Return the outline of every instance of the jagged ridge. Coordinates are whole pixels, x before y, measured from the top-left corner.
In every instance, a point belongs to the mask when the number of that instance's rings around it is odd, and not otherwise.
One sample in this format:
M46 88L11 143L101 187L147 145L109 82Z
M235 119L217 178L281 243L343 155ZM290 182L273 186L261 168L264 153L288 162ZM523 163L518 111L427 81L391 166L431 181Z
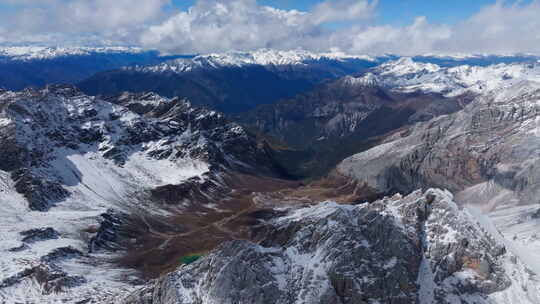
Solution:
M350 206L325 203L293 211L290 215L270 221L266 230L260 236L260 244L238 241L227 243L204 258L167 275L126 298L122 303L136 304L193 303L401 303L494 303L512 303L498 300L508 296L521 296L521 303L533 303L538 297L538 287L528 295L516 282L523 266L484 230L468 212L459 209L448 192L432 189L424 193L417 191L404 198L398 195L369 204Z

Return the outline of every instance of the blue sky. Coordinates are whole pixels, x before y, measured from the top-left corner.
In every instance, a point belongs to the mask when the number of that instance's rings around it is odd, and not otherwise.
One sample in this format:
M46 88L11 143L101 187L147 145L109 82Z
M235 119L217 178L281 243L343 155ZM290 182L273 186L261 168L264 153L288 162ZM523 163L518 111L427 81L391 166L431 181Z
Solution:
M494 3L496 1L488 0L413 0L380 0L378 12L380 15L381 23L386 23L396 25L402 25L410 23L416 16L425 16L433 22L452 24L465 19L473 15L484 6Z

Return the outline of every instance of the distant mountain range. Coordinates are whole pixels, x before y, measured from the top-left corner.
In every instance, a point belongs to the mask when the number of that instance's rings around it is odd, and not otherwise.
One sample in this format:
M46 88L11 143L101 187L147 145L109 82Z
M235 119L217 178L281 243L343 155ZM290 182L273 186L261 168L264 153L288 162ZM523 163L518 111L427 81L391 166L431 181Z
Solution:
M29 87L41 87L47 84L56 83L68 83L73 84L91 76L97 72L134 65L155 64L177 57L163 57L156 51L148 51L137 48L109 47L93 48L86 47L76 48L41 47L0 47L0 88L15 90L19 90Z
M165 96L181 96L197 102L197 104L211 107L227 113L243 112L261 104L269 104L283 98L287 98L310 89L324 81L359 72L376 65L376 60L369 57L358 57L339 54L316 54L305 52L285 52L269 50L263 50L253 53L233 53L196 56L192 58L176 59L152 66L137 66L99 73L77 85L88 94L112 94L124 91L153 91Z
M339 53L315 53L298 50L286 51L263 49L251 52L232 52L219 54L168 56L163 56L156 51L125 47L28 47L0 47L0 87L13 90L18 90L28 87L41 87L47 84L56 83L76 84L86 93L92 95L104 95L117 94L124 91L139 92L152 91L167 97L179 96L188 98L197 104L209 106L226 113L237 113L249 110L260 104L271 104L282 99L291 98L300 93L306 92L322 82L349 75L357 74L386 62L398 60L400 56L388 55L375 57L367 56L356 56ZM444 56L426 55L411 58L420 64L435 64L444 68L467 65L478 67L501 63L512 63L535 62L539 58L531 55L498 56L492 55L466 55Z
M367 148L378 142L383 135L420 121L426 121L438 116L452 113L461 109L477 97L494 90L501 90L531 81L540 81L540 65L535 60L524 63L502 63L486 66L474 66L466 65L451 67L444 67L431 63L418 62L411 58L402 58L386 62L355 76L347 76L318 86L312 90L292 98L269 105L260 106L251 111L237 115L236 119L253 129L277 139L292 149L283 151L285 159L294 159L300 176L328 173L343 157Z

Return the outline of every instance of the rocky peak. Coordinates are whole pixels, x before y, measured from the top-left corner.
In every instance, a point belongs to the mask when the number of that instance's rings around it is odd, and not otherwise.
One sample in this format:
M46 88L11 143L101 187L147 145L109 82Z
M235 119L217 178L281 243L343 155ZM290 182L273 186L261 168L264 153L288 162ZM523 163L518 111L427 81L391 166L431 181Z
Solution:
M405 76L407 75L433 72L437 72L442 68L437 65L430 63L426 63L418 62L409 57L402 57L396 60L384 63L377 67L377 70L383 75L389 74Z
M369 72L376 76L380 85L398 92L410 92L419 91L443 94L448 97L461 95L466 93L487 94L491 91L512 86L524 80L538 81L540 73L539 63L532 61L509 63L503 63L481 66L463 64L455 66L442 67L436 64L423 62L407 57L403 57L396 60L387 62L373 68Z
M449 192L433 189L424 192L417 191L405 197L397 195L368 204L354 206L340 205L329 202L292 211L289 215L270 221L268 228L261 233L259 244L243 241L228 242L195 263L180 268L126 298L123 303L310 303L457 303L490 303L490 297L510 291L516 273L508 272L501 265L512 256L484 230L469 213L458 208ZM521 292L525 303L532 303L525 292Z
M129 47L48 47L26 46L12 46L10 47L0 47L0 57L5 57L17 61L42 60L48 60L60 57L77 56L88 56L92 54L101 54L130 53L135 54L145 52L141 48Z
M537 181L539 177L534 170L538 165L538 153L540 146L538 121L540 92L537 82L523 81L513 86L496 90L484 96L479 96L462 111L413 126L407 131L387 138L385 143L374 148L347 158L338 167L338 171L345 175L353 177L379 193L385 193L394 191L409 192L422 187L444 187L456 192L461 201L493 206L500 204L525 202L537 202L536 196L540 193ZM482 194L474 196L479 190Z
M139 281L139 273L134 269L111 264L109 251L116 251L116 258L127 249L139 250L139 239L143 246L148 244L147 236L153 237L154 229L144 229L147 222L167 235L170 229L178 232L191 229L191 225L210 226L221 216L245 207L244 203L227 205L242 178L266 181L282 173L274 162L269 147L261 144L241 126L228 120L220 113L191 105L187 100L176 98L163 98L153 93L125 94L109 97L86 96L73 86L54 85L41 89L30 89L20 92L0 92L0 209L5 221L0 230L0 298L18 302L41 303L107 301ZM177 253L164 242L162 248L163 264L170 263L171 254ZM175 218L184 214L188 220L181 222ZM21 290L28 287L31 292L20 294Z
M5 92L0 95L0 105L3 128L0 135L6 143L3 149L2 169L10 172L17 183L19 191L27 196L33 209L44 210L48 205L47 201L61 201L69 194L62 185L70 184L63 175L51 166L51 162L60 162L71 155L85 155L96 154L101 158L114 162L116 166L125 167L133 157L139 155L147 159L160 160L178 164L192 161L205 163L217 168L233 168L245 170L265 167L271 172L271 165L266 151L261 150L254 138L239 125L229 121L221 114L202 108L193 107L187 100L163 98L153 93L127 94L105 98L87 96L73 86L55 85L40 90L30 89L20 92Z

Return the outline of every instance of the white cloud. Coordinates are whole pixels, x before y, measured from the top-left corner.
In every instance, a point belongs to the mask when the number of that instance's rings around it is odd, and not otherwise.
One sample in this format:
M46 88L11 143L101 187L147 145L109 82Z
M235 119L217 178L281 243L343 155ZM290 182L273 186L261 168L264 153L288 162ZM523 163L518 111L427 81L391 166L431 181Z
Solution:
M160 24L149 28L142 36L141 43L146 46L162 48L169 51L182 52L197 52L220 51L235 49L252 49L265 47L272 48L316 48L316 41L326 46L328 45L319 39L327 37L328 31L321 26L322 23L356 19L360 21L372 16L374 5L366 0L351 0L326 1L316 6L313 12L302 12L295 10L282 10L266 6L259 6L255 0L241 0L219 1L201 0L187 11L182 11ZM344 9L347 13L343 14Z
M380 26L355 26L339 31L334 32L330 37L330 43L334 48L348 53L357 54L381 54L388 53L412 55L412 54L427 53L431 52L436 48L437 44L450 38L452 34L452 30L449 26L443 25L433 25L428 23L426 17L417 17L411 25L402 27L395 27L386 25Z
M540 18L540 0L527 3L498 1L493 4L486 6L473 16L454 25L445 25L429 23L427 17L417 17L413 24L404 27L376 26L362 28L348 33L354 42L344 47L347 51L355 53L393 53L404 54L441 53L489 53L493 54L530 53L540 54Z
M316 24L321 24L326 22L355 21L359 21L367 19L371 19L374 15L378 1L374 1L370 2L366 1L350 0L335 0L333 1L324 1L315 6L315 7L311 13L311 20Z
M537 17L540 13L540 2L536 1L526 4L520 2L510 3L499 1L486 7L468 19L453 25L436 24L430 23L427 17L419 16L408 26L375 25L370 24L376 13L377 1L357 0L338 0L321 2L308 12L288 11L258 5L255 0L199 0L196 5L186 11L180 12L158 25L152 26L142 34L141 42L144 46L155 47L171 52L200 52L223 51L234 49L247 50L266 47L283 49L300 48L317 51L334 49L355 54L371 54L392 53L403 54L469 52L500 53L525 52L540 53L540 21ZM349 26L331 30L323 24L337 22L348 22Z
M468 52L478 52L491 53L495 51L502 53L527 52L540 53L540 14L540 1L533 1L528 4L524 4L520 2L512 3L507 3L499 0L495 4L485 7L479 12L467 20L463 21L454 28L452 37L440 45L438 51L446 50Z
M540 53L540 0L526 3L495 1L467 19L452 25L431 23L428 17L419 16L411 24L404 26L381 25L376 23L376 16L384 13L377 10L378 0L329 0L320 2L309 11L285 10L261 5L255 0L199 0L186 11L171 11L170 0L0 0L0 4L9 4L16 7L15 13L0 15L0 43L32 42L50 44L78 44L83 43L130 44L154 48L173 53L201 53L264 48L293 49L300 48L316 51L338 50L356 54L371 54L392 53L403 54L463 52L508 53L523 52ZM341 27L326 26L330 23L341 23Z
M0 25L6 29L10 29L4 39L14 42L41 42L47 44L55 42L59 44L80 41L92 41L97 42L109 39L118 40L122 42L136 42L139 34L144 28L144 24L163 15L163 9L171 0L146 0L142 1L122 0L0 0L0 3L14 6L12 10L0 16Z

